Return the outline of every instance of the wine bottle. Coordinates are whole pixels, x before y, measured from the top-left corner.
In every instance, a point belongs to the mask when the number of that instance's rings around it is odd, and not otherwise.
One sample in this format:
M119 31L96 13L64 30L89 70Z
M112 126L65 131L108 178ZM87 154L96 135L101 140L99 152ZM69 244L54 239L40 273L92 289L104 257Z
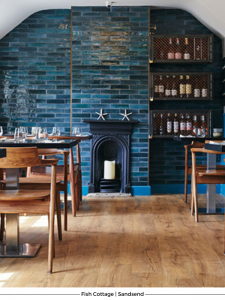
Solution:
M164 94L164 86L162 82L162 76L160 75L159 91L159 97L162 98Z
M163 119L163 114L160 115L160 120L159 133L160 135L164 135L165 134L164 130Z
M177 38L176 41L176 46L175 55L175 59L182 59L182 56L180 46L179 38Z
M169 76L166 76L167 81L166 84L165 95L166 97L170 97L171 96L171 92L169 82Z
M200 90L198 82L198 81L197 77L195 80L194 93L194 97L198 98L199 96L200 98Z
M173 76L173 83L171 91L171 96L173 97L177 97L177 88L176 83L175 79L176 81L176 76Z
M188 42L188 38L185 38L185 45L184 58L185 60L189 60L191 58L190 55L189 46Z
M170 115L170 113L168 113L167 116L167 134L171 135L172 133L172 121Z
M175 58L174 53L173 45L172 42L172 38L170 38L169 41L169 46L168 55L168 59L174 59Z
M192 84L190 82L190 76L188 75L186 75L186 97L189 98L191 96L192 92Z
M188 135L192 135L192 122L189 114L186 114L186 134Z
M186 124L183 113L181 116L180 127L180 134L183 136L187 135L186 134Z
M185 95L186 91L186 87L184 79L184 77L182 74L180 77L180 83L179 88L180 92L180 96L182 99Z
M179 134L179 122L177 117L177 113L175 113L173 123L173 131L175 136L178 136Z

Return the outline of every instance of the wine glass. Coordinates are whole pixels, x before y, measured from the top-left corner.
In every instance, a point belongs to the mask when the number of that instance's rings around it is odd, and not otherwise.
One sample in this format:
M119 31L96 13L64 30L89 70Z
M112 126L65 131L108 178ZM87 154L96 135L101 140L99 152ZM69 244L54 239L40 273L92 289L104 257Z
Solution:
M18 142L22 140L22 129L20 128L15 128L14 138L16 142Z
M3 128L4 127L0 126L0 136L4 135L3 134Z
M28 132L28 128L26 127L20 127L20 130L23 142L25 142L27 138Z
M46 126L44 129L43 127L43 132L44 140L48 140L48 134Z

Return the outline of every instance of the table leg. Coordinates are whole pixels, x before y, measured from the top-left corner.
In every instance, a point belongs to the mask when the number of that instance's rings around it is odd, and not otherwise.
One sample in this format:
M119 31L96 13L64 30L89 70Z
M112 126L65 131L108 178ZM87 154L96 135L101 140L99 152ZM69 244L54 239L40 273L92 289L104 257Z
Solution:
M6 214L6 240L5 244L1 244L0 247L0 257L34 257L38 251L41 246L40 244L20 244L19 241L19 214ZM15 190L19 189L19 169L7 169L6 172L6 184L5 189L10 190Z
M209 213L215 213L216 211L216 184L208 184L207 187L207 207L206 212ZM216 168L216 154L207 154L207 170L214 169Z
M73 150L74 149L70 148L70 160L69 158L70 164L70 183L71 195L72 209L72 213L75 218L76 215L76 200L75 189L75 185L74 168L74 163L73 154Z

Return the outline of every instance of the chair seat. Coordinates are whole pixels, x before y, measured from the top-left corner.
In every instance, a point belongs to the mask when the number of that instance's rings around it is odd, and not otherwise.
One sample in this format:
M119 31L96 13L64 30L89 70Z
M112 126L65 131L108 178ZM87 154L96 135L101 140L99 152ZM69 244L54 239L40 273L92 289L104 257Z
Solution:
M207 170L207 165L196 165L196 169L197 171L200 170ZM225 165L216 165L216 170L225 170ZM192 166L188 166L188 174L190 175L192 172Z
M33 178L31 174L31 177L26 177L22 178L24 177L19 178L19 184L51 184L51 178L48 176L47 176L43 178L42 176L38 177L39 176L33 176ZM56 180L56 184L58 184L62 181L61 180L57 178Z
M213 170L206 170L205 172L201 170L199 171L197 171L197 176L224 176L225 178L225 170L211 169Z
M50 196L50 191L48 190L41 190L43 191L35 190L0 190L0 201L24 201L35 200L39 199L40 200L44 200Z

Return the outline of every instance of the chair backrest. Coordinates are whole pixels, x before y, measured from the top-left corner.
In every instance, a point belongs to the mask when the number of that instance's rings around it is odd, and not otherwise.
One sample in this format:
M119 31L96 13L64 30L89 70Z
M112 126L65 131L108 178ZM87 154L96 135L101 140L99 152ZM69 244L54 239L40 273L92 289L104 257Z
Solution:
M1 159L0 160L0 168L4 168L8 169L13 168L25 168L25 167L41 165L42 163L41 159L39 157L38 151L37 147L6 147L6 157Z

